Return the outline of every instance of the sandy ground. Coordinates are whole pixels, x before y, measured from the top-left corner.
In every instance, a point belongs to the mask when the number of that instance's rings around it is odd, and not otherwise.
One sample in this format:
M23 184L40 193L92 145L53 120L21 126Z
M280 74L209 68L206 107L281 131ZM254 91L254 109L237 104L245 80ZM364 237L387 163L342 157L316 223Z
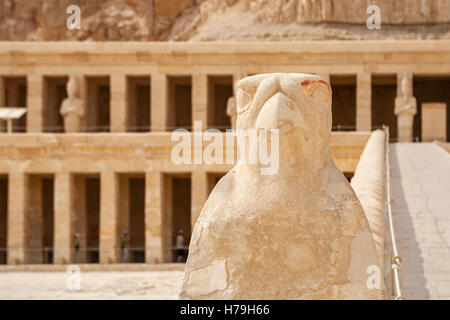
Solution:
M0 273L0 299L178 299L178 295L180 290L183 275L182 271L108 271L104 272L81 272L81 289L77 291L72 291L67 289L67 282L69 275L64 272L4 272Z

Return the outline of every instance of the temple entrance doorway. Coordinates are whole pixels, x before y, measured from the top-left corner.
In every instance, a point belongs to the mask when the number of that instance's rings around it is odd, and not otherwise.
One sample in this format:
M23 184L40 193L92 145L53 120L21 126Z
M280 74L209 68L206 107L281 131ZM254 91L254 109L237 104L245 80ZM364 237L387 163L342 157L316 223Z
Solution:
M99 231L100 219L100 176L97 174L76 174L74 177L74 210L75 214L74 219L73 233L74 243L74 259L75 263L99 263L99 249L100 235Z
M222 131L226 131L226 129L231 129L231 122L226 112L228 99L229 97L233 96L233 76L208 76L208 127L218 129Z
M4 90L3 97L4 95L4 106L9 107L14 107L27 108L27 80L25 76L9 76L3 78ZM12 121L12 132L27 132L27 113L20 118Z
M443 76L439 76L413 75L413 95L417 101L417 113L414 118L413 135L413 141L421 141L422 133L421 127L422 119L422 103L432 102L437 103L446 103L446 140L450 142L450 76L447 75Z
M372 129L377 129L385 125L389 126L390 136L390 140L396 141L397 137L397 119L394 112L395 106L395 99L397 95L397 78L395 74L390 75L372 75L371 113L372 121Z
M183 232L184 242L185 247L184 260L187 256L187 248L189 245L191 234L191 179L190 174L175 174L171 175L167 174L164 180L165 207L163 219L163 230L164 262L177 262L177 253L176 238L180 230Z
M330 75L330 82L332 90L332 128L336 131L356 131L356 75Z
M62 115L60 113L60 109L62 101L67 97L66 85L69 77L45 77L44 80L44 132L64 132L64 124Z
M168 126L168 130L173 130L179 128L183 128L191 131L192 123L192 81L190 76L170 76L168 82L169 80L169 103Z
M27 246L26 251L27 263L32 264L49 264L53 263L54 242L54 177L51 175L30 174L29 179L27 205L26 228L26 242Z
M110 80L108 76L90 76L86 77L87 93L87 108L85 113L86 131L91 132L110 132Z
M151 116L150 105L150 76L129 76L127 79L127 97L128 103L127 114L128 124L127 124L129 132L146 132L150 131Z
M145 263L145 174L141 173L119 174L119 191L118 230L120 241L119 245L121 249L120 261L129 263ZM127 249L128 257L124 260L124 254L123 249L124 245Z
M7 221L8 199L8 179L7 175L0 175L0 264L7 264L7 225L8 225Z

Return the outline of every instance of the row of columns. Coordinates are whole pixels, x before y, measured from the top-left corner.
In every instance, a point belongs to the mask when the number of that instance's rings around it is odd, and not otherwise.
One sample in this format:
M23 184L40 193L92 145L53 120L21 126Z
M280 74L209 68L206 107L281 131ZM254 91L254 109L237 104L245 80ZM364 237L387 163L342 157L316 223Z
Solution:
M110 92L111 96L110 103L110 124L111 132L127 132L127 92L127 73L114 73L110 75ZM168 128L167 123L169 103L168 98L168 75L163 73L153 73L151 77L151 131L166 131ZM42 132L44 124L44 100L43 87L44 76L36 74L28 74L27 79L27 132ZM357 131L366 131L371 129L371 74L363 72L357 74L357 80L356 123ZM208 74L204 73L192 74L192 120L206 123L207 119L208 99ZM234 83L247 75L246 72L240 71L233 74L233 79ZM329 75L325 74L324 77L329 79ZM2 100L0 95L0 104L2 104ZM0 89L2 89L1 81L0 83ZM87 90L83 89L83 93ZM3 94L4 90L0 90Z
M55 173L54 182L54 263L59 264L70 263L74 261L73 234L75 212L74 205L74 175L68 172ZM8 234L7 244L8 256L7 260L8 264L21 264L27 262L27 218L27 198L29 194L29 176L25 173L13 173L9 174L8 193ZM105 171L100 174L100 263L106 264L118 262L119 242L118 222L119 208L119 179L117 173L110 171ZM146 263L153 263L163 262L162 217L164 210L164 174L160 172L146 172L145 177L145 239ZM206 171L193 171L191 177L191 217L192 229L208 196L208 176Z
M356 76L356 131L371 131L371 84L371 73L363 72L359 72ZM324 78L328 81L330 81L330 74L318 74Z

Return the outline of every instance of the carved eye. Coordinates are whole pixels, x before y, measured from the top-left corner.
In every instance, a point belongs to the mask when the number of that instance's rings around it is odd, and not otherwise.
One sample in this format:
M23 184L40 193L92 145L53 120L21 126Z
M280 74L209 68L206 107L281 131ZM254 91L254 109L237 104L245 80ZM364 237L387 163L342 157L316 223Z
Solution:
M327 82L321 80L313 81L309 80L303 80L300 84L303 93L310 98L315 101L321 104L327 104L331 103L331 89Z
M247 92L241 89L237 91L236 99L237 113L240 114L244 112L248 109L250 105L252 100L252 96Z

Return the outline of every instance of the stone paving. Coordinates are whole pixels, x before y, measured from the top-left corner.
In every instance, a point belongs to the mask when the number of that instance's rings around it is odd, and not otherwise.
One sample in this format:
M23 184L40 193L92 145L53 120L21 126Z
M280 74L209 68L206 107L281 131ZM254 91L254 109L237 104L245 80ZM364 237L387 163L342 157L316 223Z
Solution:
M172 271L93 271L81 272L80 283L80 289L78 290L70 285L68 273L59 271L45 272L36 271L32 272L20 272L16 271L12 272L0 272L0 300L7 299L15 300L16 299L66 299L141 299L145 300L162 299L178 299L182 281L183 271L177 270Z
M403 296L407 299L450 299L450 154L435 144L431 143L397 143L390 146L391 180L392 207L399 254L403 260L400 272L400 277Z

